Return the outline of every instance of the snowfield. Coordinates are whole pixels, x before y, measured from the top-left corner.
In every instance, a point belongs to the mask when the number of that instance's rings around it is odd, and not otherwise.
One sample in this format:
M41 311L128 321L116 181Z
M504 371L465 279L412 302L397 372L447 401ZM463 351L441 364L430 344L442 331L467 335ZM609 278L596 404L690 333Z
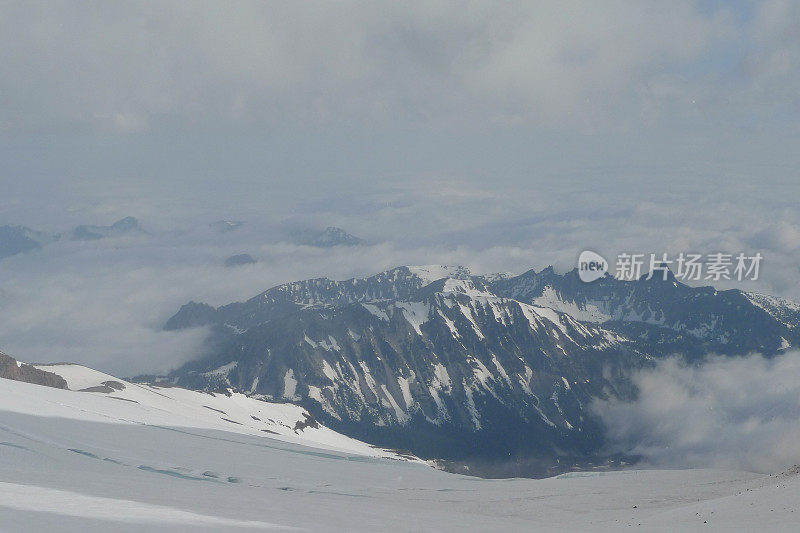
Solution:
M309 426L302 407L269 403L237 394L214 394L134 384L73 364L40 367L63 376L71 391L0 379L0 531L74 531L89 532L306 530L311 531L563 531L639 529L646 531L764 530L795 531L800 514L800 474L795 470L771 476L714 470L632 471L605 473L574 473L543 480L487 480L443 473L418 460L373 447L324 428Z
M398 458L397 454L374 447L321 426L308 425L307 412L297 405L267 402L238 393L206 393L175 387L164 387L126 382L115 377L80 365L62 364L58 365L35 365L40 369L58 374L65 379L71 391L65 391L66 397L50 402L46 396L40 396L41 389L32 390L28 399L19 398L11 404L16 412L85 420L158 426L201 428L261 436L268 435L275 440L292 443L310 445L323 449L374 457ZM69 392L106 387L107 392L84 392L77 395ZM298 423L305 427L295 430Z

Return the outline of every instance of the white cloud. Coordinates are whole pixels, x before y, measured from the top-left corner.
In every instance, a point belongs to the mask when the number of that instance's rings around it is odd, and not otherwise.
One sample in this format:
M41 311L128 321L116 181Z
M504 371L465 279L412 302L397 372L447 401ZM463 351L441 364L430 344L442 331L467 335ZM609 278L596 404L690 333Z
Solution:
M746 191L721 191L713 200L690 189L650 200L637 189L599 191L592 189L542 194L539 189L505 190L450 181L418 180L388 187L364 185L359 194L334 194L310 190L299 196L249 194L219 197L180 186L168 196L158 189L86 187L69 196L56 189L52 198L43 193L33 200L3 205L4 212L33 227L60 231L81 223L106 224L133 213L152 235L87 242L59 242L32 253L0 260L0 348L24 360L82 362L113 373L130 374L169 369L200 354L203 332L164 333L159 328L182 304L191 300L220 305L252 297L271 286L290 281L325 276L336 279L370 275L403 264L465 264L480 274L499 271L520 272L553 264L561 271L573 268L580 250L595 249L610 260L619 252L676 254L681 251L764 253L759 283L732 283L728 286L799 298L800 278L795 274L800 255L793 238L800 221L787 193L786 209L776 205L771 194L760 195L758 186ZM320 249L286 244L287 234L293 227L323 227L335 224L374 244L365 248ZM235 232L220 234L208 227L209 222L228 217L246 222ZM236 269L223 268L225 257L247 252L260 262ZM767 240L777 229L782 246L769 246Z
M0 110L0 120L12 128L55 128L64 123L91 125L95 117L110 117L126 131L132 118L137 128L178 121L185 126L213 124L219 120L250 124L268 120L295 124L350 120L488 120L582 127L621 127L680 109L691 112L694 99L705 94L706 103L737 98L740 105L774 106L762 98L778 92L786 102L796 93L780 87L796 86L798 36L791 29L798 19L797 7L780 1L753 5L754 16L736 17L732 9L721 5L711 11L694 2L519 2L496 4L482 2L414 1L398 3L329 3L239 2L236 9L217 2L86 4L71 2L4 2L0 16L0 86L7 102ZM738 75L719 84L718 73Z
M594 402L593 409L606 424L610 450L642 455L646 464L657 467L726 468L770 473L800 463L800 448L796 445L800 437L800 352L791 352L768 360L759 355L740 357L712 357L698 365L688 365L675 358L659 362L655 368L635 373L633 377L639 391L638 399L630 402L615 400Z

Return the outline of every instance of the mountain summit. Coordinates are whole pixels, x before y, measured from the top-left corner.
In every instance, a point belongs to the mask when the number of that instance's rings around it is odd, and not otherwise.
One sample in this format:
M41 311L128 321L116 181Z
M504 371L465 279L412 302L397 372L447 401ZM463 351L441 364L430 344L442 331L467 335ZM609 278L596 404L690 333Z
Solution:
M330 226L321 231L299 231L294 234L294 242L297 244L324 248L338 246L355 246L364 244L363 240L335 226Z

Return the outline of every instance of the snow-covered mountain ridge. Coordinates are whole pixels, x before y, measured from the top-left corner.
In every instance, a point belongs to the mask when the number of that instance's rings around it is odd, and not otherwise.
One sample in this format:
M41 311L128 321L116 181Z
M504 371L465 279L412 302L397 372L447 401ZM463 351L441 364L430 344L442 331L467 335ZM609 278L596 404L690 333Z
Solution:
M738 291L686 286L673 279L624 282L607 277L588 284L580 281L575 271L560 275L550 268L517 276L476 276L463 267L400 267L368 277L339 281L323 278L287 283L270 289L247 301L219 307L189 303L167 322L168 329L198 326L211 327L211 355L189 363L166 378L182 386L210 390L226 387L280 401L298 402L333 428L374 443L411 449L421 455L455 460L498 457L542 457L551 465L597 459L604 432L586 407L596 398L630 397L636 393L627 376L630 370L653 364L660 357L678 352L693 359L712 352L734 355L756 351L770 355L800 344L800 314L791 304Z

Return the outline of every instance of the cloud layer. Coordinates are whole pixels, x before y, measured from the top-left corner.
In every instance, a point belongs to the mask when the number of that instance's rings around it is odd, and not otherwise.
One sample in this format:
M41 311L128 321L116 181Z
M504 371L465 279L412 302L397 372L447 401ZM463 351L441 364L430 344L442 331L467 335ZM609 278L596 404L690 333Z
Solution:
M0 89L7 103L0 110L0 123L6 129L58 129L67 125L126 133L172 126L204 127L221 121L253 125L268 119L281 124L341 121L435 121L529 123L586 128L620 128L676 119L676 114L699 123L710 118L731 117L731 106L775 120L777 108L794 100L799 81L800 40L794 30L800 16L797 4L778 0L737 6L683 0L675 2L506 2L499 5L485 2L417 1L387 4L352 2L238 2L236 10L216 2L127 3L7 2L0 8Z
M721 191L712 200L690 190L649 201L638 189L601 192L588 189L567 192L508 191L429 179L393 187L365 186L359 195L310 192L288 203L282 195L216 206L213 197L197 204L193 197L146 195L138 188L37 198L49 231L62 231L77 223L108 224L126 215L135 214L149 234L85 242L60 241L33 252L0 261L0 348L24 360L81 362L118 374L165 371L200 354L203 332L160 332L161 324L184 303L193 300L219 305L251 297L272 286L289 281L325 276L335 279L365 276L403 264L464 264L477 273L520 272L553 264L561 271L573 268L581 250L595 250L612 260L618 253L739 252L764 254L760 281L726 285L800 299L800 242L796 241L800 223L789 192L782 201L753 187L743 201L739 191ZM338 225L369 242L365 247L321 249L290 244L289 234L296 227L322 228ZM227 217L246 221L243 227L227 234L213 231L208 223ZM223 267L226 257L243 253L251 254L259 263L232 269ZM31 213L30 203L21 203L19 214Z
M797 445L800 434L800 352L790 352L770 360L758 355L733 358L713 357L698 366L689 366L676 359L663 360L653 369L638 372L633 378L639 389L638 399L629 403L618 401L598 401L592 407L607 425L607 435L612 450L642 455L647 465L658 467L726 468L771 473L800 463L800 449Z

